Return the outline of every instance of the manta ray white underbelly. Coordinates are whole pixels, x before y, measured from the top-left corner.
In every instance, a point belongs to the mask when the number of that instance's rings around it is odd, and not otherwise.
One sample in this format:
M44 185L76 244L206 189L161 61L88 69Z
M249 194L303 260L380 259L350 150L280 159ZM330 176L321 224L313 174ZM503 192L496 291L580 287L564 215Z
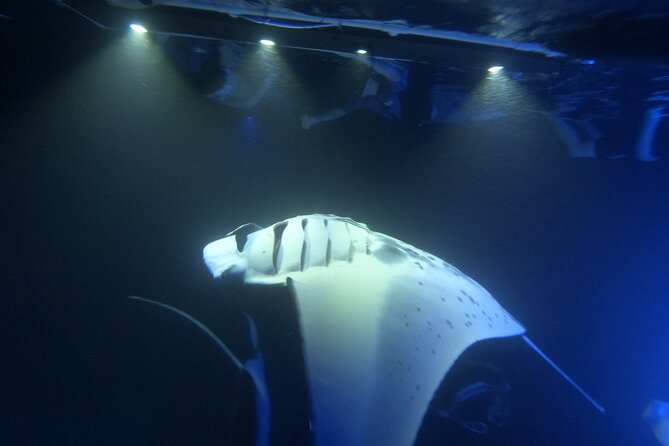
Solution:
M215 277L239 276L248 284L283 285L290 286L297 304L311 398L314 441L317 446L407 446L413 444L434 393L450 368L468 346L485 339L522 335L525 330L484 288L449 263L397 239L369 230L366 225L339 216L315 214L290 218L263 229L254 225L245 225L205 247L203 253L206 264Z

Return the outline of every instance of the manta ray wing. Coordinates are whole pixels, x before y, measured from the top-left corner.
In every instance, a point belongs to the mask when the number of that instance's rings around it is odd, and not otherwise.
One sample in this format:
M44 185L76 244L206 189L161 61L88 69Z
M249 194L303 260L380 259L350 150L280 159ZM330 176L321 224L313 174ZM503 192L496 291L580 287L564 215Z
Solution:
M430 402L440 383L459 355L474 342L488 338L517 335L524 331L489 295L462 276L457 276L438 267L421 269L417 265L400 263L388 265L371 256L362 256L350 262L304 272L289 280L297 302L312 401L312 425L316 445L367 445L376 444L404 446L413 444Z
M401 241L369 230L366 226L349 219L328 215L313 215L292 218L249 235L237 261L231 261L230 243L223 239L204 247L205 260L214 274L225 275L225 271L245 269L244 280L248 283L290 285L297 304L312 403L312 427L316 446L343 446L372 445L405 446L413 443L434 392L459 355L471 344L484 339L522 334L525 330L495 300L484 288L446 262ZM224 266L215 259L224 259Z

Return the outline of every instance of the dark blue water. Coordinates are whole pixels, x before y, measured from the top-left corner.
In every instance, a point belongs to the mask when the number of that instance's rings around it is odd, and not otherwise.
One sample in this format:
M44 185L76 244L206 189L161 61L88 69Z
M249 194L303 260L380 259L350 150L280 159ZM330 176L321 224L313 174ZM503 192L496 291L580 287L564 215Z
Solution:
M530 90L519 89L509 80L503 88L480 84L479 99L510 111L505 118L487 122L460 122L427 127L360 114L304 131L300 125L300 114L332 105L346 84L319 58L288 52L273 62L279 78L263 104L251 110L239 110L206 101L154 47L125 35L107 34L59 16L61 23L44 25L43 32L14 26L6 32L0 131L2 159L2 263L0 336L2 340L0 441L4 444L254 444L253 388L203 334L174 314L125 298L132 294L169 302L203 320L242 358L252 353L243 312L251 313L259 328L273 400L275 445L309 445L308 402L295 309L287 292L227 287L213 281L200 258L202 246L248 221L266 225L290 216L319 212L347 216L444 258L484 285L527 329L529 336L609 410L599 414L517 338L472 351L472 359L495 363L512 387L512 418L508 425L485 436L474 435L428 412L418 444L601 445L655 444L640 414L650 398L669 399L667 272L669 261L669 168L665 159L646 164L633 159L571 158L542 113L518 113L541 102ZM636 140L638 121L609 134L608 144ZM666 154L667 126L658 130L659 152Z

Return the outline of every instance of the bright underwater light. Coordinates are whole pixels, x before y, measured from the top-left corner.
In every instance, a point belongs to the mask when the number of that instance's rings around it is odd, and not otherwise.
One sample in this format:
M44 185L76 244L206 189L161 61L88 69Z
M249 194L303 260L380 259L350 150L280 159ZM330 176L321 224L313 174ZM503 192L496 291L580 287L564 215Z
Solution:
M274 46L275 44L275 42L269 39L262 39L258 42L260 42L260 44L267 46Z
M492 74L495 74L501 71L504 67L502 66L493 66L489 68L488 69L487 71Z
M134 23L129 25L129 27L134 31L140 33L145 33L149 31L143 26L141 24Z
M356 53L360 55L364 55L368 53L368 51L367 50L363 48L360 48L356 50Z

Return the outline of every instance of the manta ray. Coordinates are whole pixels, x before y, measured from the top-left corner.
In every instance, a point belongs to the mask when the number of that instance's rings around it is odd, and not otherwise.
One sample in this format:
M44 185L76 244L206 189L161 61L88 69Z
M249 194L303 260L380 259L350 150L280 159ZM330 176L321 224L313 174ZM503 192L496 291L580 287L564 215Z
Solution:
M311 425L315 446L408 446L413 444L435 391L456 360L469 346L484 339L520 336L599 410L604 410L529 340L522 325L499 304L486 289L448 262L400 240L371 230L364 224L336 215L313 214L293 217L264 228L254 224L245 224L203 248L203 259L214 277L229 280L241 280L247 285L288 286L296 302L303 345L303 352L311 401ZM261 385L262 378L253 367L250 371L256 385ZM269 413L260 407L259 413Z

